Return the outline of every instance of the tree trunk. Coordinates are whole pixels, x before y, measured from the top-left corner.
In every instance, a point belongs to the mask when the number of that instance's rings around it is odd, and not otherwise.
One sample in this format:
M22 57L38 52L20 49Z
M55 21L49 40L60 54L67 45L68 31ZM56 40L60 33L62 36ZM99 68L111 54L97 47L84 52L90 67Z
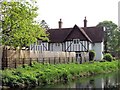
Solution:
M18 60L20 60L21 56L21 49L18 49Z

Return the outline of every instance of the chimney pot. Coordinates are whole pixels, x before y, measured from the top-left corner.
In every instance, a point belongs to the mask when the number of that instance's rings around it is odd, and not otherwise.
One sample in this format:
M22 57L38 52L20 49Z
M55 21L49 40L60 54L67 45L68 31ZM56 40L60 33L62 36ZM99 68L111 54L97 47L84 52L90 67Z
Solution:
M59 23L58 21L59 29L63 28L62 27L62 19L60 19Z
M86 17L85 15L84 23L84 27L87 27L87 22Z

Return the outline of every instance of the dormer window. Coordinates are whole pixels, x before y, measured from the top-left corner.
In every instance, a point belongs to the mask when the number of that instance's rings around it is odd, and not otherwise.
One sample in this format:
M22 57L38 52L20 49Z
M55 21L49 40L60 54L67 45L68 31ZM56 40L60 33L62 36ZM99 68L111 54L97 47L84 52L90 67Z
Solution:
M81 40L77 39L73 39L73 43L75 44L79 44L79 41Z

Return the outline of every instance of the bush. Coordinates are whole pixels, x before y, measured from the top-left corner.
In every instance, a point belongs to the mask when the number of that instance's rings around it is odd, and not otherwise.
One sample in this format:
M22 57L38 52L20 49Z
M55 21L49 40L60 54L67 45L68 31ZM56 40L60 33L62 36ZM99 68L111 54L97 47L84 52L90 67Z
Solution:
M105 60L111 62L113 59L112 55L108 53L106 53L103 58Z
M90 61L94 60L96 54L95 51L91 50L90 52L89 50L89 59Z

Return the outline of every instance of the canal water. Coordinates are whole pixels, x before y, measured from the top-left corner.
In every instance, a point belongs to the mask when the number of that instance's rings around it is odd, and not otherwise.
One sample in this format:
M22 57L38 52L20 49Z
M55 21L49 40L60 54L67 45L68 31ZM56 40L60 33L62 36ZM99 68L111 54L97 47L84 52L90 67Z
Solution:
M78 80L72 81L65 83L61 83L63 82L52 85L39 86L31 89L32 90L46 90L52 88L50 89L54 88L58 88L56 89L63 88L69 89L72 88L89 88L90 90L94 88L94 89L97 88L101 88L103 90L106 88L112 88L112 90L120 90L120 85L119 87L120 83L120 69L119 71L113 72L106 74L102 74L89 77L83 78L79 78Z

